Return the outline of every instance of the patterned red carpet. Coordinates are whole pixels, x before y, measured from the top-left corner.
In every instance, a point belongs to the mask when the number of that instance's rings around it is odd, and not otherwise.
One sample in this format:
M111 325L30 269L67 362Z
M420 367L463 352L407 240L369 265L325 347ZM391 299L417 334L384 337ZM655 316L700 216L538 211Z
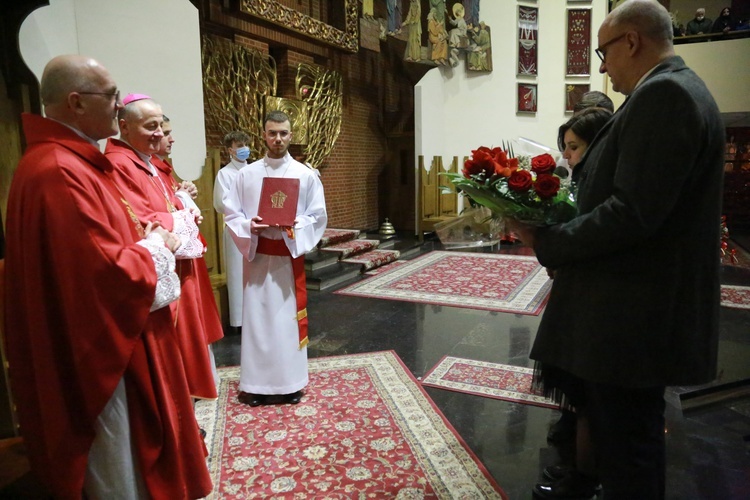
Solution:
M721 306L731 308L750 309L750 287L743 286L721 285Z
M533 369L529 368L445 356L431 371L427 373L422 381L422 385L509 401L551 408L558 408L553 402L541 395L540 391L532 388Z
M208 460L215 491L207 498L443 498L508 498L442 415L393 351L310 359L310 383L301 404L248 407L237 402L239 367L220 369L221 383L217 401L200 401L195 405L199 425L207 431Z
M369 270L364 273L366 275L374 275L381 274L384 272L400 266L407 263L407 261L399 261L397 260L376 268Z
M373 249L361 254L355 255L348 258L341 258L342 262L358 264L362 265L362 272L370 271L393 262L398 262L397 260L400 256L400 252L396 250L385 250Z
M323 247L336 244L353 239L358 238L360 233L360 230L350 229L338 229L326 228L320 242L318 244L319 247Z
M546 302L551 284L544 269L534 257L466 252L434 251L421 257L335 292L339 294L488 310L493 311L537 315Z

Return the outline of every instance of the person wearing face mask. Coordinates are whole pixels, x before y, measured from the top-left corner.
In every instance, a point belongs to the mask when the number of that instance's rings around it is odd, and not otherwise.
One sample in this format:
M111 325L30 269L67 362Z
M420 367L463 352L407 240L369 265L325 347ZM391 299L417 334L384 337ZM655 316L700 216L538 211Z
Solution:
M712 20L705 17L705 8L698 8L696 11L695 17L687 23L686 31L686 35L690 35L705 34L711 31L712 24Z
M247 166L247 161L250 155L250 149L248 145L250 141L249 135L242 131L233 131L225 135L223 142L230 156L230 162L219 170L214 184L213 203L215 210L221 214L225 214L224 199L232 188L240 170ZM226 267L227 288L229 304L229 323L231 328L238 329L242 326L243 309L242 304L243 284L242 257L229 231L228 227L224 226L223 233L224 260Z

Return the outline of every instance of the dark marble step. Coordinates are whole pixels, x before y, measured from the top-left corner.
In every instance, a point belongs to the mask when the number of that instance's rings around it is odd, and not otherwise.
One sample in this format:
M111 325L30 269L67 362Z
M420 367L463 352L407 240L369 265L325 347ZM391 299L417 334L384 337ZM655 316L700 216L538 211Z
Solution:
M317 271L324 268L335 265L339 262L339 257L336 253L320 251L319 248L305 254L305 270L308 276L310 272Z
M314 290L324 290L338 285L359 276L361 267L359 264L350 264L337 261L334 265L330 265L311 272L306 272L307 289Z

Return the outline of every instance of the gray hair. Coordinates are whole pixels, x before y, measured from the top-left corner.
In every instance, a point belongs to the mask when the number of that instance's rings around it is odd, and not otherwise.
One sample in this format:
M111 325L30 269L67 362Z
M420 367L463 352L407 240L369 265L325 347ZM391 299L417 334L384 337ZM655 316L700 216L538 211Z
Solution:
M664 7L655 0L627 0L621 4L610 13L609 18L610 26L615 27L621 25L627 25L631 26L640 33L655 41L672 44L674 32L672 22L668 12Z
M130 102L118 111L118 120L133 121L139 120L143 117L143 113L141 107L138 103L143 103L148 102L153 104L158 105L154 100L149 98L150 99L142 99L135 101Z
M598 107L607 109L611 112L614 112L614 103L607 95L599 91L593 91L585 92L580 101L574 105L574 112L576 113L585 109L593 107Z

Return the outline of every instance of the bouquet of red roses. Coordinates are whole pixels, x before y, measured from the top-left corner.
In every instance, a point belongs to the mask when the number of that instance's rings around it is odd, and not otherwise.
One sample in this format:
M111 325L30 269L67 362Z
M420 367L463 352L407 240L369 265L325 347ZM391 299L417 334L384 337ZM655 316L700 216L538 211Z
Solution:
M483 146L472 151L472 156L465 161L462 173L445 173L441 174L449 177L456 189L464 193L476 203L490 209L496 216L512 218L524 223L538 226L555 224L568 221L576 216L576 209L574 187L569 179L562 179L553 173L556 167L555 159L547 153L532 157L526 156L513 157L506 151L498 147L491 149Z

